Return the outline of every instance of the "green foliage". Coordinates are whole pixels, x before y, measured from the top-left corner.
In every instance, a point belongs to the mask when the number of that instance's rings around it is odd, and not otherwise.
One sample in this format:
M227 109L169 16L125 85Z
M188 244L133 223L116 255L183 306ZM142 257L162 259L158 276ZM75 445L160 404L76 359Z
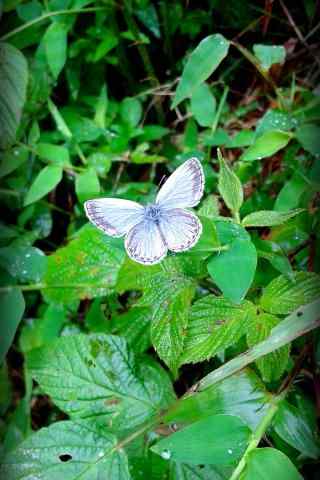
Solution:
M0 193L3 214L0 227L0 281L1 337L0 365L1 459L0 476L9 480L37 478L45 479L194 480L261 480L271 477L294 480L307 476L320 456L315 374L319 361L319 254L320 114L317 82L319 69L315 60L316 2L307 1L303 16L296 5L266 2L262 9L258 1L193 3L145 0L109 2L80 0L4 1L0 50ZM128 259L123 238L113 238L88 223L83 204L88 199L110 197L127 199L146 205L154 202L160 183L190 157L198 157L205 175L205 192L195 211L203 227L198 243L188 251L168 254L162 262L148 267ZM293 24L298 18L300 39L295 43Z

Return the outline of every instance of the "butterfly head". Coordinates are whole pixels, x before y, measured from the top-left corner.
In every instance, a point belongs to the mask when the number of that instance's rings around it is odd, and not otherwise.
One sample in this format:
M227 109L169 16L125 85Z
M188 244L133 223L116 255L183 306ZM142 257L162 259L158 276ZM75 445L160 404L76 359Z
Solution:
M161 209L158 205L154 204L150 204L145 207L144 216L145 219L150 221L157 222L159 221L162 213L161 214Z

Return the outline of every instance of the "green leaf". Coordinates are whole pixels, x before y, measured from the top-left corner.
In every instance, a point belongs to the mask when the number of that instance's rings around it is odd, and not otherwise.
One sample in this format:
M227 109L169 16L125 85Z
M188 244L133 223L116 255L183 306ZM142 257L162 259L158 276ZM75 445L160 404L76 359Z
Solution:
M297 208L291 211L283 211L285 212L263 210L251 213L245 217L242 221L242 225L245 227L266 227L280 225L304 211L304 209Z
M179 363L199 362L210 358L230 346L235 344L247 331L248 325L255 313L255 307L250 302L244 301L239 305L235 305L225 298L209 295L195 302L192 306L190 310L187 332L182 355Z
M123 121L127 123L131 126L133 127L137 126L141 118L142 114L142 109L140 101L136 98L132 97L127 97L122 101L120 109L121 116Z
M43 40L45 48L46 56L49 68L51 72L55 79L58 77L65 64L67 55L67 28L63 23L59 22L53 22L47 29L44 35Z
M284 63L286 55L286 51L284 46L280 45L279 46L275 45L271 45L271 46L259 44L254 44L253 49L254 53L258 60L264 70L269 70L273 64L280 64Z
M176 373L177 370L179 358L183 348L184 337L188 323L188 313L191 300L194 294L194 283L180 272L173 270L166 271L165 269L150 275L143 287L143 297L138 301L137 306L144 307L152 307L151 341L161 359Z
M272 130L264 133L256 139L255 143L248 148L242 155L239 159L243 161L248 161L259 160L263 158L271 156L287 145L292 137L291 133L279 130Z
M288 363L290 350L290 345L286 345L256 361L256 364L261 374L262 378L265 382L272 382L278 380L282 375L286 369ZM247 341L249 348L267 338L270 334L271 330L278 324L280 320L276 316L264 313L252 317L248 325L247 332Z
M99 128L105 129L106 127L106 115L108 107L108 100L107 89L106 84L104 84L101 89L96 106L95 111L94 121Z
M104 177L105 177L110 170L112 165L112 157L110 154L102 152L94 152L87 157L87 162L90 167L94 169L99 176Z
M299 307L315 300L320 296L320 280L319 275L311 272L294 272L292 281L281 275L270 282L268 286L264 290L260 302L263 309L273 314L288 314Z
M292 279L293 277L293 272L291 264L289 260L281 248L277 243L266 240L262 240L258 237L254 242L256 247L259 258L263 258L269 261L272 266L281 273L285 275L287 278Z
M278 480L303 480L303 478L298 471L289 458L280 451L273 448L256 448L248 454L245 470L241 476L241 480L270 480L270 472L273 478Z
M71 139L73 135L59 111L53 102L49 98L48 103L48 108L56 124L57 128L65 138L70 140Z
M216 111L216 100L211 91L209 87L206 83L202 83L197 87L194 90L191 97L191 111L200 126L205 127L212 126L215 119Z
M260 379L253 371L246 369L212 386L201 392L196 392L181 399L169 412L164 418L164 423L175 423L179 425L186 425L212 415L221 414L226 414L235 415L241 418L252 430L256 429L259 422L264 416L266 411L269 407L270 400L269 395Z
M282 111L273 109L269 109L261 118L258 123L256 129L256 137L258 137L265 133L265 132L272 131L279 129L282 131L287 131L291 130L295 128L297 124L297 120L294 118L287 112Z
M134 307L127 312L113 318L113 322L115 326L114 330L115 330L117 334L125 338L129 345L135 353L139 354L145 352L151 345L150 327L152 318L152 308L144 308Z
M19 288L12 288L0 293L0 305L2 321L1 332L0 355L0 364L2 364L6 354L11 345L18 326L21 320L25 307L24 298Z
M315 124L303 124L296 129L296 137L299 142L306 151L318 157L320 150L320 127Z
M197 212L199 216L205 217L211 219L218 216L219 214L219 207L218 200L217 196L213 195L208 195L201 203L201 205Z
M269 337L245 352L239 355L207 375L198 383L197 387L198 391L203 390L240 370L252 362L260 358L289 343L295 339L320 326L319 312L320 300L317 300L299 308L287 317L275 327L273 328Z
M77 196L80 202L83 202L98 196L100 192L100 185L98 177L96 172L94 168L89 168L82 172L76 175L76 179L75 186Z
M236 134L227 144L226 147L229 148L240 148L252 145L254 142L255 133L251 130L242 130Z
M6 480L26 480L32 478L38 478L44 480L63 478L64 480L89 479L98 478L102 480L130 480L127 459L123 449L117 446L117 439L104 428L91 421L70 421L66 420L55 423L32 434L4 457L0 472Z
M41 250L35 247L9 246L0 249L0 265L8 271L12 277L23 283L30 282L34 282L36 283L41 281L47 269L47 258Z
M33 182L24 200L24 206L31 204L42 198L54 189L61 180L63 171L61 166L55 165L50 165L41 170Z
M279 211L288 211L295 208L299 205L300 199L302 195L309 187L307 180L298 173L293 176L289 181L284 184L277 197L276 201L274 205L274 210Z
M203 465L199 466L181 463L179 462L171 462L170 475L170 480L226 480L227 477L223 473L219 471L223 468L223 470L230 469L230 467L219 467L219 470L217 466L207 465Z
M174 433L168 437L162 439L153 446L151 450L160 455L165 459L169 459L180 462L187 462L191 464L205 464L228 465L232 464L240 458L244 451L250 435L250 430L239 417L228 415L213 415L197 422L181 430Z
M14 149L5 152L1 152L0 165L0 178L1 178L11 173L18 168L24 163L28 160L29 154L28 150L24 147L15 147ZM1 98L0 101L1 103Z
M28 77L28 66L25 58L22 53L13 46L6 43L0 43L0 83L1 87L0 94L0 148L4 149L11 145L15 139L16 131L19 125L22 111L26 98L26 93Z
M184 99L191 96L194 90L210 76L226 56L229 48L229 43L220 33L208 36L201 41L193 52L191 53L185 66L174 97L172 105L173 109Z
M310 427L297 408L284 400L280 405L273 422L273 427L277 434L285 441L294 448L301 452L304 455L309 458L318 459L320 455L320 447L319 442L315 439Z
M215 225L212 221L205 217L200 217L201 222L203 227L201 235L196 245L187 252L179 258L193 257L197 257L199 263L201 259L207 258L214 251L220 246Z
M235 174L228 166L222 156L219 149L218 152L218 156L220 168L219 172L218 183L218 188L221 195L228 208L234 213L238 212L242 204L243 200L243 191L241 183L239 179Z
M42 291L47 301L61 303L69 303L77 299L93 298L105 295L115 286L118 274L125 256L121 240L109 237L91 225L87 225L80 230L76 238L70 242L67 246L57 249L55 253L49 257L47 273L44 279L44 281L48 288Z
M56 165L65 166L70 166L69 151L64 147L59 145L55 145L47 143L38 143L36 146L36 151L40 158L47 160L51 162Z
M41 348L29 352L27 359L28 368L32 376L39 384L42 390L52 398L53 402L73 419L94 417L98 421L106 428L106 424L115 431L132 429L157 414L161 408L166 408L174 397L172 389L168 376L160 366L146 357L137 360L127 346L125 340L119 337L108 335L99 334L95 335L79 335L62 337Z
M250 240L240 239L234 239L228 246L228 250L222 251L211 257L207 265L208 271L211 277L220 289L225 297L235 303L240 303L245 296L252 283L256 269L257 263L257 253L254 245Z

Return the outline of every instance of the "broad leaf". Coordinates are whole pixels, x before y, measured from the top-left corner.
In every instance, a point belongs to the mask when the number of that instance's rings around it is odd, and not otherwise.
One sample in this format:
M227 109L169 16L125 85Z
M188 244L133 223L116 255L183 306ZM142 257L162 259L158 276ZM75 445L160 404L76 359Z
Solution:
M46 143L38 143L36 147L36 151L40 158L47 160L56 165L69 166L70 164L69 152L68 149L62 146Z
M137 361L127 346L125 340L119 337L100 334L102 335L81 335L62 337L41 348L31 351L27 358L27 366L33 378L39 383L42 390L51 397L55 404L73 419L93 417L97 420L115 431L132 429L157 414L161 408L165 408L174 397L169 379L160 366L146 357Z
M245 161L249 161L258 160L271 156L281 149L285 147L289 142L292 137L291 133L279 130L275 130L271 131L268 131L261 136L256 139L255 143L246 150L241 157L241 160Z
M183 100L188 97L192 96L194 90L209 77L227 55L229 47L229 43L221 34L215 34L209 36L202 40L191 54L185 66L172 103L172 108L174 108Z
M0 94L0 148L4 149L8 147L15 139L16 132L20 122L21 114L25 102L28 77L28 66L25 58L22 53L10 44L4 43L0 43L0 83L1 87Z
M272 109L270 109L262 116L257 125L256 130L256 135L257 137L268 131L273 131L279 129L283 131L288 131L293 129L297 124L297 120L291 116L288 112Z
M26 196L24 201L24 205L26 206L37 201L42 198L54 189L61 180L63 171L61 166L56 165L52 165L44 168L37 176L31 186Z
M25 480L33 478L44 480L51 480L60 479L69 480L98 478L102 480L130 480L126 454L121 448L117 447L117 439L111 434L107 432L104 426L98 426L95 422L85 421L60 421L34 433L5 456L0 471L1 477L10 480Z
M0 178L1 178L9 174L15 170L28 160L29 154L28 150L24 147L16 147L10 150L1 153L0 162ZM1 103L1 98L0 101Z
M270 473L273 479L282 480L303 480L303 477L301 476L296 468L288 457L280 451L273 448L257 448L250 452L247 457L245 470L241 476L241 480L270 480Z
M191 111L200 126L205 127L212 126L215 119L216 111L216 100L207 84L206 83L202 83L193 91L191 99Z
M261 374L262 378L265 382L270 382L278 380L284 372L288 364L290 349L290 345L286 345L256 361L256 364ZM279 323L279 319L274 315L262 313L253 317L251 322L249 322L247 332L247 341L249 348L267 338L270 334L271 330Z
M91 225L87 225L80 230L75 239L70 242L67 246L57 249L55 253L49 257L47 273L44 279L47 288L43 292L45 298L49 301L61 303L70 303L76 299L91 298L98 297L106 294L114 286L125 255L121 241L109 237Z
M268 260L273 267L288 278L291 279L293 278L293 272L291 264L289 260L281 248L277 243L266 240L262 240L258 238L254 240L257 251L259 257Z
M309 272L294 272L292 281L281 275L273 280L265 289L261 298L260 303L264 310L273 314L286 314L291 312L299 307L315 300L320 297L320 280L317 274Z
M41 281L47 269L47 258L40 249L33 247L8 246L0 249L0 265L8 271L12 277L23 283L30 282L34 282L36 283Z
M307 180L299 173L297 173L288 181L284 185L280 191L277 197L275 202L274 209L279 212L289 211L294 208L298 207L300 199L302 195L309 187Z
M145 308L133 307L127 311L127 312L113 318L114 329L117 334L124 337L127 341L129 345L135 353L144 353L151 345L151 338L150 329L152 317L152 308Z
M254 53L258 60L264 70L269 70L273 64L281 64L285 61L286 51L284 46L280 45L274 45L268 46L270 45L254 44L253 49Z
M320 127L315 124L304 124L297 128L296 132L296 136L299 142L306 151L318 157L320 150Z
M10 347L19 324L25 309L25 304L23 296L19 288L11 288L6 291L2 291L0 295L1 323L1 332L0 355L0 363L1 365L7 352Z
M181 364L185 363L198 362L210 358L219 352L225 350L229 345L234 345L247 330L248 324L255 313L255 307L250 302L244 301L239 305L235 305L225 298L209 295L193 303L190 311L187 332L185 339L183 351L180 361Z
M218 151L218 155L220 168L219 172L218 183L218 188L221 195L228 208L234 213L238 212L242 204L243 200L243 191L241 183L239 179L233 171L229 167L226 163L219 150Z
M250 430L242 421L239 417L228 415L213 415L197 422L161 440L152 447L152 451L159 454L163 458L181 462L187 462L192 464L196 464L230 465L240 458L244 451L250 435Z
M142 109L140 101L136 98L132 97L127 97L122 101L120 110L121 116L124 122L126 122L132 127L133 127L137 126L141 118L142 114Z
M258 211L250 214L245 217L242 221L242 225L245 227L263 227L280 225L302 212L304 209L297 209L285 212L281 212L270 210L271 211L265 210Z
M67 51L67 30L66 26L61 22L54 22L49 26L44 35L43 39L48 65L53 76L57 78L63 68L66 61Z
M98 177L95 168L90 168L79 174L76 177L75 187L77 196L80 202L83 202L98 196L100 192L100 185Z

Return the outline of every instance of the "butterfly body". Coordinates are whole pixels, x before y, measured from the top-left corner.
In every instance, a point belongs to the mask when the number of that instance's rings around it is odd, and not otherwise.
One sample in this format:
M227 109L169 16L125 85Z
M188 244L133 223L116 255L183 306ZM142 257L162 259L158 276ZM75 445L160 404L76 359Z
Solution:
M107 198L96 199L85 202L85 210L89 219L95 226L103 231L108 235L115 237L125 236L125 247L129 257L140 264L151 265L160 262L166 255L168 251L181 252L190 249L198 240L202 231L202 225L198 218L187 209L196 206L202 197L204 188L204 177L202 167L198 159L192 158L180 166L169 178L159 191L154 203L143 206L135 202L123 199Z

